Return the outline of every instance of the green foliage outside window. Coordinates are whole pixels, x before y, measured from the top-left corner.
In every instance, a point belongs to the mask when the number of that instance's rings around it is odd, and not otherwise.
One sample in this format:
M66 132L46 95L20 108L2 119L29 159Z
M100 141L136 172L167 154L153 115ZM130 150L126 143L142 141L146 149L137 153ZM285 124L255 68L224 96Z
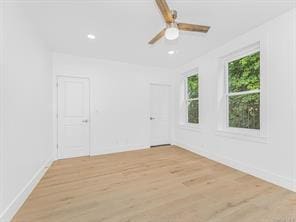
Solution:
M199 123L199 103L198 98L199 86L198 75L193 75L187 78L187 99L188 117L188 123L192 123L196 124Z
M198 82L198 75L194 75L187 78L188 98L189 99L193 99L198 98L198 87L199 89Z
M231 127L244 128L256 129L260 129L260 95L259 93L255 93L253 94L230 96L229 99L229 126Z
M229 127L245 128L256 129L260 129L260 93L249 93L242 95L232 95L232 93L252 91L253 90L260 90L260 53L258 52L253 54L231 62L228 65L228 75L229 95L228 99L229 107Z
M191 123L195 123L195 124L199 123L199 106L198 102L200 101L197 100L193 100L188 103L188 122Z

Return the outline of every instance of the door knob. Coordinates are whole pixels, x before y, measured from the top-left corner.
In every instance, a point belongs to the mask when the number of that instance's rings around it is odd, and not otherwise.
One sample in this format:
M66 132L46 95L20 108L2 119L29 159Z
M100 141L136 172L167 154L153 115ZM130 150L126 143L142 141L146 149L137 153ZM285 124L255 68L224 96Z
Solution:
M82 120L83 123L87 123L88 122L87 118L86 120Z
M150 117L150 120L154 120L155 118L154 117Z

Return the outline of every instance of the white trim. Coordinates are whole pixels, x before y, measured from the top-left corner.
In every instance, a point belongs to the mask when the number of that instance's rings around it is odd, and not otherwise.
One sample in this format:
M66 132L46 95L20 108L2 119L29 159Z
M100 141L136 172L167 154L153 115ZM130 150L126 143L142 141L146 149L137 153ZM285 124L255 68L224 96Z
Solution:
M229 63L243 58L254 54L259 52L259 55L260 53L260 45L255 44L238 52L234 55L225 59L224 66L225 64L224 72L225 70L225 82L224 80L225 86L224 84L225 90L224 88L225 94L225 100L226 102L225 106L226 114L226 119L224 127L227 128L231 128L229 125L229 99L231 96L244 95L259 93L259 99L260 97L260 87L259 85L259 89L255 90L244 91L238 92L229 92ZM261 73L259 73L259 78L260 84L261 86L261 79L260 81ZM261 108L260 106L260 118L262 114ZM248 131L247 131L243 131L241 132L248 133ZM241 128L236 128L239 129L243 129ZM260 58L261 58L261 56L260 54ZM260 129L257 130L260 131Z
M198 68L194 68L182 74L182 83L184 86L183 98L184 102L184 107L182 113L184 120L185 121L180 121L179 119L179 126L184 128L193 129L199 127L200 123L200 101L199 103L200 97L200 76L198 70ZM188 120L188 103L191 101L198 101L198 123L189 123ZM188 98L188 78L193 76L197 76L198 80L198 97L196 98Z
M11 220L29 196L33 190L47 171L55 159L55 154L53 153L48 160L44 162L44 163L23 188L16 196L2 213L0 216L0 221L6 222Z
M130 151L134 151L139 150L148 149L150 148L150 144L134 144L132 145L124 145L108 146L104 146L104 148L92 154L92 156L101 155L111 154L114 153L118 153Z
M215 135L225 137L232 138L230 139L242 140L260 143L268 143L268 138L263 135L260 134L259 130L245 129L238 128L240 129L233 128L229 128L225 129L217 129Z
M197 154L225 165L243 172L254 176L261 179L279 186L283 187L292 191L296 191L296 190L293 190L293 181L291 178L287 178L280 175L278 175L264 169L260 169L232 159L224 156L222 156L216 153L211 153L200 147L193 146L189 144L177 141L175 141L174 145L178 146Z
M94 129L94 121L92 121L94 118L95 112L94 97L93 92L94 94L93 87L93 79L92 75L88 74L84 75L64 74L56 74L54 70L53 93L53 107L54 113L53 111L54 127L53 126L54 134L54 149L56 152L56 159L58 159L57 148L56 150L57 138L57 127L56 120L57 108L57 104L58 100L57 99L56 86L57 78L59 77L63 77L82 78L88 78L90 83L90 89L89 87L90 93L90 142L90 156L94 155L95 151L94 146L95 148L95 144L94 137L91 135L94 135L95 130Z
M258 41L254 43L239 49L235 50L227 55L222 57L225 63L228 63L239 59L253 54L259 51L260 51L261 41Z
M200 132L202 131L202 127L201 129L200 124L185 123L183 124L179 124L178 127L179 129L191 131Z
M267 104L267 96L266 92L267 84L266 78L267 72L267 62L269 37L266 35L264 39L257 40L255 43L250 43L242 48L241 49L237 49L225 56L220 57L221 61L221 66L223 63L223 68L221 68L221 75L223 75L223 94L221 90L219 93L218 98L222 98L218 101L220 109L219 107L220 115L218 112L219 119L216 132L216 135L221 136L225 136L240 139L266 143L267 141L267 112L266 108ZM231 93L228 92L228 71L227 64L230 62L255 53L260 51L260 89L241 92L237 92ZM228 120L229 122L228 111L228 100L229 96L250 94L251 93L260 93L260 129L253 129L235 128L229 127ZM219 80L218 85L222 84L222 80Z
M188 78L186 77L192 76L199 73L199 69L200 68L196 67L194 68L182 73L181 75L183 79Z

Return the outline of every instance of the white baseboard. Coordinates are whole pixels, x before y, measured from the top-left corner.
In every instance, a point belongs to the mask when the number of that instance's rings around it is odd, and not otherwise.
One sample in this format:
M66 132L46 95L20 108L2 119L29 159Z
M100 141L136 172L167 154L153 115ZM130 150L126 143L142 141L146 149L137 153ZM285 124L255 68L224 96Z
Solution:
M100 150L96 150L91 153L91 156L98 155L109 154L122 152L131 151L140 150L150 148L150 145L144 144L138 144L136 145L122 145L116 146L104 147L104 149Z
M181 147L190 151L198 154L207 158L218 162L233 168L254 176L264 180L292 191L296 192L295 181L293 181L293 179L283 177L279 175L260 169L250 166L238 161L225 157L206 151L205 150L198 147L187 144L180 142L176 141L175 140L174 145Z
M9 222L17 212L31 193L36 186L44 175L55 159L55 155L52 155L43 165L33 176L29 182L26 185L18 194L10 204L4 210L0 216L0 221L3 222Z

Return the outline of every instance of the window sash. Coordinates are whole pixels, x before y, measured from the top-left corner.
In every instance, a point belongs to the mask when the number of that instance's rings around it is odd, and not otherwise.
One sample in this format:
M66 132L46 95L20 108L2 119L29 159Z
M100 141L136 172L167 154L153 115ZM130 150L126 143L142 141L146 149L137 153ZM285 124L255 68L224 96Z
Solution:
M192 101L199 100L199 98L195 98L193 99L188 99L185 101L189 102Z
M253 91L248 91L237 93L232 93L226 94L226 128L233 128L235 127L230 127L229 124L229 104L230 106L229 101L229 97L243 95L259 94L259 98L261 98L261 95L260 90L251 90ZM250 128L247 130L251 130L260 131L262 123L261 122L261 108L260 109L260 129L254 129ZM234 128L244 130L247 128L243 128L236 127ZM260 106L261 106L261 102L260 102ZM261 101L261 99L259 100Z
M189 124L199 124L199 99L197 98L193 99L188 99L186 102L186 123ZM190 102L191 102L194 101L198 101L197 111L198 113L198 122L196 123L189 122L189 109L188 109Z
M186 76L185 83L185 99L186 101L194 99L198 99L199 97L199 92L198 93L198 96L194 98L189 98L189 91L188 82L188 78L192 77L193 76L197 76L198 78L198 74L194 74ZM199 91L199 83L199 79L197 80L198 82L198 91Z
M256 48L248 50L248 51L241 53L240 53L233 57L229 58L225 60L224 61L225 79L225 91L227 96L227 94L238 93L245 93L251 91L255 91L259 90L260 93L261 85L261 78L259 79L260 83L260 88L255 90L244 91L238 92L230 92L229 89L229 63L243 58L254 54L259 52L260 56L260 61L261 61L261 57L260 48L259 50L257 46ZM260 71L259 76L261 76L261 62L260 63Z
M260 90L252 90L254 91L240 93L236 93L230 94L226 96L226 120L227 128L243 130L247 130L260 131L262 123L261 120L261 107L260 109L260 111L259 116L260 114L259 123L260 121L259 126L260 126L259 129L253 128L234 127L231 127L229 121L230 121L229 116L230 112L229 111L230 101L229 103L230 97L236 96L258 94L259 96L259 102L260 100L261 101L261 95ZM261 102L260 103L260 107L261 106Z
M227 98L228 97L231 96L246 95L251 94L260 93L260 89L258 89L256 90L243 91L239 92L228 93L230 92L226 93Z

